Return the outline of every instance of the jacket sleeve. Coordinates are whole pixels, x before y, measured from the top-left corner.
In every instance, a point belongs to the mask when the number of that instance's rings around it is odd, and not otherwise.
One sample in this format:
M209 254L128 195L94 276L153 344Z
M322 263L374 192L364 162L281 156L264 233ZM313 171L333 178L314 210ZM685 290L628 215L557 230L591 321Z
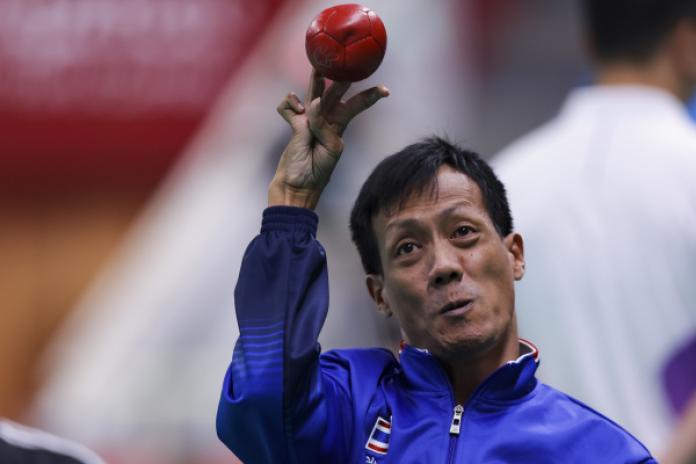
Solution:
M318 219L315 213L307 209L278 206L264 210L261 232L246 249L235 291L235 303L240 335L235 345L232 362L226 374L217 415L217 432L220 439L245 463L321 462L321 456L345 456L344 449L348 446L350 425L349 374L339 363L330 363L320 368L318 336L325 319L329 301L327 268L324 250L315 237Z

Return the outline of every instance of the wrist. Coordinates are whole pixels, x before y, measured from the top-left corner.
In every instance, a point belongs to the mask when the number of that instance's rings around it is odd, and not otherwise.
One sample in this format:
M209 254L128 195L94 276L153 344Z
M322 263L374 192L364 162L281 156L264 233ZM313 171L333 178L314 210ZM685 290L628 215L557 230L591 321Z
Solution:
M289 206L305 208L313 210L316 206L322 192L311 189L300 189L287 184L285 182L274 179L269 186L268 193L268 206Z

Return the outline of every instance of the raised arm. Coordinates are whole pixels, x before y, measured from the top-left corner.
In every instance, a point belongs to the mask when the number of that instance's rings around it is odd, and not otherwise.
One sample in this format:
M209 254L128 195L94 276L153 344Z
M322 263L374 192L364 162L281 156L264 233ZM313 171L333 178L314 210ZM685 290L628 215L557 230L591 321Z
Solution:
M328 309L328 282L324 250L315 238L318 218L313 211L343 149L341 135L352 118L389 93L382 86L369 89L345 101L340 100L350 85L346 83L334 83L325 91L323 78L313 73L304 105L294 94L288 94L277 110L292 128L292 136L281 157L278 168L269 188L269 208L264 212L261 232L247 248L235 292L235 303L240 333L225 380L217 417L217 429L220 439L245 462L262 463L297 462L320 462L319 458L347 444L338 422L326 427L331 416L347 409L349 398L342 377L349 375L336 365L320 370L318 337Z

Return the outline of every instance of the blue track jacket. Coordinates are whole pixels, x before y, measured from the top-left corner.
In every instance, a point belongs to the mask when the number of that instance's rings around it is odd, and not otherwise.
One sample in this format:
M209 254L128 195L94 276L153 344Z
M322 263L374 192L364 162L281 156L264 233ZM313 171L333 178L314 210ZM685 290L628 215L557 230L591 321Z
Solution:
M406 345L397 360L387 349L358 349L336 350L321 354L317 340L329 305L328 281L325 251L316 239L317 217L311 210L288 207L271 207L264 211L261 232L247 248L234 294L240 333L225 380L217 414L217 436L246 464L269 463L441 464L454 463L655 463L644 446L619 426L582 403L536 380L536 351L522 343L523 355L499 368L481 384L465 405L456 405L450 383L440 363L426 352Z

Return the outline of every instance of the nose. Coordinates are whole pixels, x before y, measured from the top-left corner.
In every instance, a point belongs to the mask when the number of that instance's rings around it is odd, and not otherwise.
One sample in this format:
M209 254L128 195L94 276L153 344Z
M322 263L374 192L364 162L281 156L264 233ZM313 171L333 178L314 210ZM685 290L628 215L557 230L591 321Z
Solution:
M457 251L449 243L443 242L433 244L432 249L432 265L429 280L430 287L439 287L461 280L463 271Z

